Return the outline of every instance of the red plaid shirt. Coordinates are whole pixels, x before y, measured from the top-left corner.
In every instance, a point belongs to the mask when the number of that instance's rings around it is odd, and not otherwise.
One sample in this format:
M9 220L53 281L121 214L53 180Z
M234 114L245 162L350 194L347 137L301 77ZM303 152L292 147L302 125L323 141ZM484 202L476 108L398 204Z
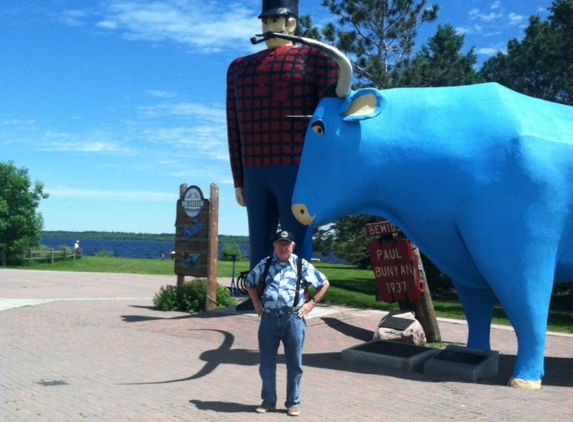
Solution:
M297 45L264 50L258 53L237 59L230 65L227 75L227 117L228 137L231 165L235 187L243 187L243 167L249 167L299 165L307 125L306 121L286 119L287 115L312 115L326 88L336 83L339 72L336 62L315 48Z

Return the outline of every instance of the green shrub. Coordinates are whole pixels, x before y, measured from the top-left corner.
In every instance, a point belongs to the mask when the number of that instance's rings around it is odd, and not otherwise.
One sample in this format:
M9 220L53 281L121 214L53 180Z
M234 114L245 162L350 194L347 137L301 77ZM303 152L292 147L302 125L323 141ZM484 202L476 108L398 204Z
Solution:
M205 311L207 284L207 280L195 280L197 281L184 283L179 287L172 285L162 286L159 292L155 294L154 300L154 305L159 309L163 311L174 311L196 313ZM217 285L217 298L216 307L225 307L237 305L228 288Z
M105 250L99 250L101 251L97 251L95 254L96 257L106 257L108 258L113 257L114 254L113 251Z
M243 256L242 252L240 248L237 244L225 244L221 252L221 256L220 260L225 261L233 261L233 254L235 257L235 261L238 262L243 260Z

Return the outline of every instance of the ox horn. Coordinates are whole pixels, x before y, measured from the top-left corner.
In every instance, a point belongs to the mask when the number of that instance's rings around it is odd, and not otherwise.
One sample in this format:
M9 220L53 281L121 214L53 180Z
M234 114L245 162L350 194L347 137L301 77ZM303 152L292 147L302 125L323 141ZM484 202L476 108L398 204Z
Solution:
M295 42L312 46L322 51L336 61L340 69L340 73L336 89L336 95L340 98L346 98L349 94L351 89L353 74L353 70L351 62L341 51L334 47L310 38L296 36L280 33L267 33L260 35L256 35L264 37L263 39L274 38L279 38ZM251 42L255 43L252 38Z

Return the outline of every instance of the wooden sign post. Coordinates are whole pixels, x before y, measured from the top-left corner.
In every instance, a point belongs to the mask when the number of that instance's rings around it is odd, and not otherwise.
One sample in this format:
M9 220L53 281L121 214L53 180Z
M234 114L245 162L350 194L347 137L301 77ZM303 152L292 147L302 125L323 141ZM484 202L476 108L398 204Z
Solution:
M209 225L209 248L208 279L208 285L206 299L206 310L208 311L216 308L217 300L217 290L218 282L217 278L218 272L218 218L219 196L219 190L217 185L210 183L210 205L209 212L210 216Z
M211 184L210 199L205 199L200 188L194 185L189 187L184 183L180 187L180 198L177 202L175 254L174 258L175 272L177 276L177 286L180 287L184 282L185 276L207 277L208 281L207 290L206 309L211 310L216 307L218 248L218 213L219 191L215 184Z

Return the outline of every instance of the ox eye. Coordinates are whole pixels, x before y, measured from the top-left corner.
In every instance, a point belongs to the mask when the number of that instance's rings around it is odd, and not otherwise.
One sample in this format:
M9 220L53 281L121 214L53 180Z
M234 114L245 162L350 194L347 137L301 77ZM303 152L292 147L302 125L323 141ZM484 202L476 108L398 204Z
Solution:
M317 121L312 124L312 130L318 135L324 135L325 133L325 129L324 125L322 121Z

